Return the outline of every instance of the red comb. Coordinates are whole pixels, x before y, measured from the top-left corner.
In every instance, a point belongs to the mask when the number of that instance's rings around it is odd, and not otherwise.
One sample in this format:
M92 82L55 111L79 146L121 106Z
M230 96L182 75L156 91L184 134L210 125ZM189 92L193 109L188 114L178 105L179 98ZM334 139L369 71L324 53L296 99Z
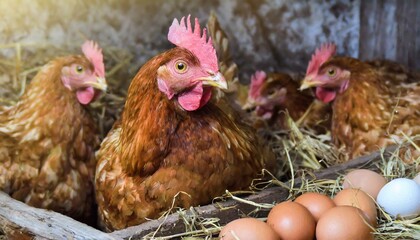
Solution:
M250 89L249 94L251 98L255 99L259 96L260 92L260 90L267 76L265 72L263 71L256 71L256 73L255 74L251 76Z
M331 57L335 55L336 49L336 45L333 43L325 43L327 44L323 44L320 48L316 49L315 53L313 54L310 62L309 62L307 70L306 75L317 73L320 66L324 63Z
M193 31L190 20L190 16L189 14L185 26L185 17L182 17L179 24L177 19L174 19L172 24L169 29L168 36L168 40L177 46L185 48L192 52L199 60L201 64L207 68L215 73L219 71L218 68L218 63L215 49L214 49L211 38L207 39L206 29L204 27L202 37L200 26L197 18L195 18L195 25Z
M105 77L105 74L102 50L103 49L99 48L98 44L93 41L86 41L82 46L82 50L86 58L90 59L89 60L94 66L96 74L101 77Z

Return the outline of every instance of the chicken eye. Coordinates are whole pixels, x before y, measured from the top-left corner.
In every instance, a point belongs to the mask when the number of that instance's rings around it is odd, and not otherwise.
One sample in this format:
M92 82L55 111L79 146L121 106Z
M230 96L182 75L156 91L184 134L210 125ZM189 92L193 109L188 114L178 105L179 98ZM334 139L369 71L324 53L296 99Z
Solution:
M76 72L80 74L84 72L84 68L80 65L77 65L75 68Z
M175 68L178 73L185 73L187 69L187 65L186 62L182 61L177 61L175 64Z
M336 72L335 68L329 68L327 71L328 76L333 77L336 75Z
M270 96L274 95L275 91L276 90L271 89L267 92L269 96Z

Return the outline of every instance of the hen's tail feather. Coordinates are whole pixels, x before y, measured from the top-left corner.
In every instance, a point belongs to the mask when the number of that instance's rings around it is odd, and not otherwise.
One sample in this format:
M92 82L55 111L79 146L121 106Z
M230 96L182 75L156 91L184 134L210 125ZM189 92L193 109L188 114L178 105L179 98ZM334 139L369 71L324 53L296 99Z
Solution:
M225 76L225 79L229 82L234 82L238 81L238 70L237 66L234 62L231 55L229 45L229 41L226 34L220 25L220 24L215 13L211 12L209 19L207 24L210 36L212 37L214 46L216 50L217 56L218 54L219 65L221 73Z
M219 61L219 67L220 71L224 76L228 84L228 89L224 91L218 89L216 92L216 99L220 99L222 97L227 96L232 104L241 105L245 104L247 98L248 92L247 86L240 84L238 76L238 66L233 60L230 47L229 42L227 35L221 26L219 22L215 13L211 12L207 25L209 33L213 40L213 43L217 53Z

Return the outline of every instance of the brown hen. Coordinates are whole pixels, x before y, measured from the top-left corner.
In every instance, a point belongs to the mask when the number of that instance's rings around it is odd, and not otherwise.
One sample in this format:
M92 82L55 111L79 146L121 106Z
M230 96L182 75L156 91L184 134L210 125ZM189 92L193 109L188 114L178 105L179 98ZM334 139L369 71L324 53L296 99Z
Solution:
M202 37L197 18L193 32L188 16L187 27L183 17L180 23L175 19L169 30L168 39L178 46L149 60L139 71L132 81L128 91L127 99L121 119L113 128L101 145L98 155L98 162L96 172L96 193L99 209L99 215L107 230L121 229L141 223L151 218L157 218L172 206L185 208L209 203L215 197L224 193L226 189L233 190L245 189L263 168L269 168L274 161L274 154L260 142L254 130L233 115L227 114L210 100L213 87L226 88L226 82L219 71L216 55L211 40L207 41L205 33Z
M83 221L89 221L92 213L94 200L93 185L93 177L95 164L94 151L100 146L95 123L85 106L97 98L101 91L106 89L103 60L101 50L94 42L86 42L82 48L85 56L77 55L58 58L48 63L38 72L16 105L4 109L0 114L0 188L13 197L35 207L50 209Z
M251 109L255 108L254 112L258 117L263 119L268 125L275 128L284 129L288 128L286 111L293 120L297 122L299 126L314 130L318 133L324 133L330 129L331 108L329 104L326 104L316 99L311 90L299 91L299 80L302 79L301 76L294 76L284 73L269 73L267 74L263 71L257 71L251 78L250 90L248 96L248 100L245 107Z
M309 87L316 87L316 96L325 102L333 101L332 136L334 144L345 149L351 158L366 154L391 144L399 144L410 138L419 146L420 122L420 85L417 74L408 72L405 68L388 61L364 62L354 58L334 56L336 48L334 44L326 44L316 51L309 64L306 76L300 88L305 89ZM418 160L420 152L413 147L411 154L406 155L408 161Z

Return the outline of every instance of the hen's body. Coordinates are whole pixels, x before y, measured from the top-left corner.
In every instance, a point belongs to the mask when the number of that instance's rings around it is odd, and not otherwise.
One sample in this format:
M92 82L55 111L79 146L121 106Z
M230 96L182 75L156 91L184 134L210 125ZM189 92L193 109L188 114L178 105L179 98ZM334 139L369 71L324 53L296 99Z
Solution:
M198 110L187 112L180 107L176 100L170 100L156 87L157 69L171 58L181 58L188 54L186 49L175 48L154 58L144 65L132 82L128 92L127 100L121 122L115 125L102 144L98 156L96 179L97 198L101 216L108 230L119 229L144 222L148 218L156 218L171 207L177 193L183 192L176 197L175 206L184 208L209 203L215 197L224 193L226 189L235 190L247 188L263 167L269 168L274 161L274 154L262 145L253 129L239 120L232 114L226 114L211 101Z
M94 122L87 110L76 100L75 93L65 88L60 78L61 68L68 62L87 61L78 56L56 59L43 67L31 82L26 91L17 104L4 110L0 117L0 188L11 196L32 206L49 209L59 212L84 221L90 216L93 202L93 193L92 184L94 165L94 151L99 145Z

